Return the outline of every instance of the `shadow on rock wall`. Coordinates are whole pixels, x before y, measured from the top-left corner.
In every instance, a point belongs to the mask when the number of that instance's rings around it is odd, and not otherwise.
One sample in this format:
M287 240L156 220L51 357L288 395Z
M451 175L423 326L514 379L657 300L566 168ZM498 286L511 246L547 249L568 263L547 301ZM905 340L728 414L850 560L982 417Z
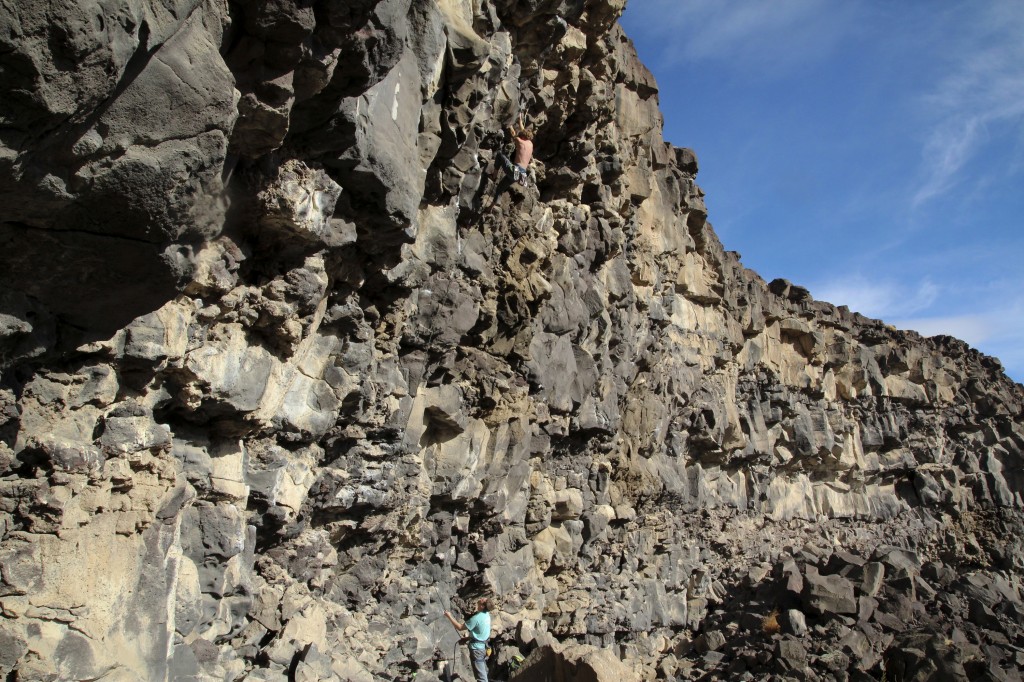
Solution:
M663 141L656 85L616 23L623 0L136 0L124 3L29 0L0 7L0 567L0 674L23 679L230 680L429 680L459 637L442 615L491 594L502 665L531 652L523 679L691 679L762 674L861 679L906 653L905 675L932 668L1004 674L1019 665L1023 395L993 361L951 338L925 339L820 301L784 279L766 283L721 246L707 218L695 154ZM521 113L535 133L536 151L525 186L506 176L497 153L510 153L506 129ZM970 658L947 657L943 636L963 645ZM762 626L777 608L778 633Z

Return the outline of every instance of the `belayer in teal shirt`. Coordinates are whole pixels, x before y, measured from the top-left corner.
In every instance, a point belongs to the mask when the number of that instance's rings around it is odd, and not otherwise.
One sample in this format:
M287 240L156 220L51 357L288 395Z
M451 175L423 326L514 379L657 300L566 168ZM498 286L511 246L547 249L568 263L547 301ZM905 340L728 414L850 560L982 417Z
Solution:
M487 661L487 641L489 640L491 631L490 602L487 598L480 598L477 602L477 611L462 625L446 610L445 615L458 632L465 634L473 667L476 682L488 682Z

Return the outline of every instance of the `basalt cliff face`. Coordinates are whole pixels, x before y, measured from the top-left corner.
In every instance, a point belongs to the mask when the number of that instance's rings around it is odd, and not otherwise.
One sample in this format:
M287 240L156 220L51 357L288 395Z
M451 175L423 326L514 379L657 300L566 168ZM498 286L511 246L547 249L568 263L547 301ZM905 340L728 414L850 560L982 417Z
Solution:
M432 680L450 664L457 635L442 615L484 593L495 597L496 675L517 651L529 656L521 679L957 679L1015 679L1024 661L1023 393L993 361L952 338L922 338L820 301L785 280L766 283L721 246L706 218L694 153L663 142L656 85L616 23L625 0L4 0L0 5L0 354L0 675L23 680ZM514 184L496 162L506 126L522 113L537 134L529 185Z

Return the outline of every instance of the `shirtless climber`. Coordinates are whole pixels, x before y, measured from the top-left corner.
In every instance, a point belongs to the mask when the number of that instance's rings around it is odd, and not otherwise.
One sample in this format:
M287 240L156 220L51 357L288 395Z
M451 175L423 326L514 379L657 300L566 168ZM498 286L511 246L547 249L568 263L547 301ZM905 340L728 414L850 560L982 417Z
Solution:
M514 179L524 186L528 184L528 173L529 165L532 160L534 148L532 132L524 126L522 115L520 115L518 131L511 125L508 129L512 136L515 147L514 158L514 163L503 153L499 151L498 154L504 165Z

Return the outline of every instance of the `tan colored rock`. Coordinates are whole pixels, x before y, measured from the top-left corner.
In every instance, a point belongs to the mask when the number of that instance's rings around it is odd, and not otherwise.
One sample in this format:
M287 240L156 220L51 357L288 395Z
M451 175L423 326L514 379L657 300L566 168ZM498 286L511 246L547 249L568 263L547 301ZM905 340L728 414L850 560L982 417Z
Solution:
M278 168L276 174L258 197L262 211L260 223L264 229L307 240L317 240L332 246L338 246L346 242L345 235L338 230L332 220L335 205L343 189L321 169L311 168L298 159L289 159Z
M223 2L183 0L165 13L128 1L117 16L53 10L48 0L24 0L0 18L6 30L0 57L22 97L5 100L14 137L0 143L0 195L14 197L4 227L11 255L0 269L0 609L0 675L28 679L370 679L433 674L435 653L453 650L458 636L442 617L484 593L496 597L495 630L506 650L541 651L544 673L571 679L700 677L787 675L792 661L819 677L861 673L924 645L900 629L917 619L953 638L952 627L989 643L972 661L1012 660L1010 615L1020 603L1022 395L994 361L949 338L925 339L817 300L792 281L765 282L719 241L708 219L695 153L664 142L655 82L615 22L623 0L560 3L468 2L254 3L229 14ZM793 606L812 564L841 588L841 608L816 592L821 643L754 649L771 603L787 604L778 641L792 642L806 629ZM514 183L496 157L520 113L537 134L527 184ZM860 574L880 542L916 549L925 565L868 581ZM67 142L65 155L35 148L43 138ZM851 602L846 583L871 593ZM840 617L870 625L869 638Z
M213 492L233 501L243 501L247 499L249 494L249 488L245 481L246 457L244 446L240 442L220 449L213 454L211 461L210 480Z

